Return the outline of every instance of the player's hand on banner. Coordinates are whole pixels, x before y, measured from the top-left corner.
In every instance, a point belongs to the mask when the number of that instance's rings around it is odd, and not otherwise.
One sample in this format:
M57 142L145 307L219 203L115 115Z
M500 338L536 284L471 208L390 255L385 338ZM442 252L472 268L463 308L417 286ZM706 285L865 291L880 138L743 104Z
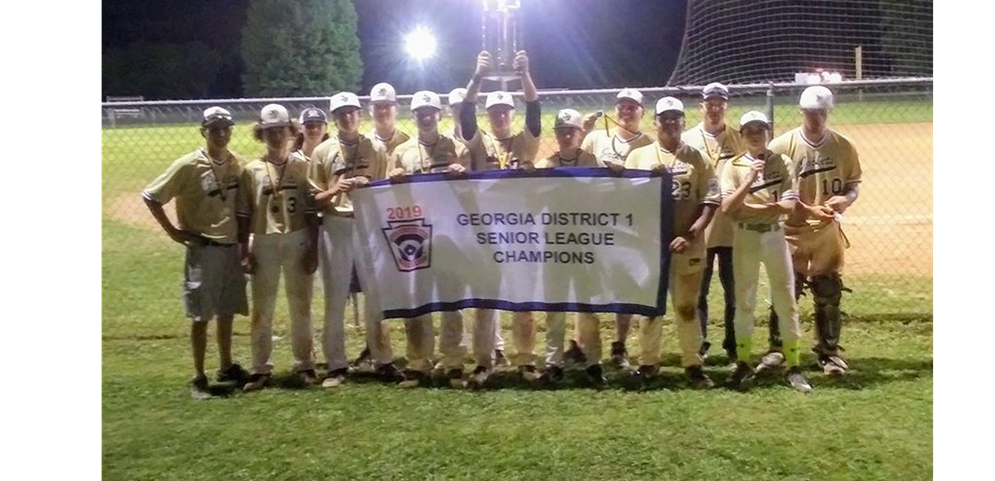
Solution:
M316 246L309 246L307 250L305 251L302 266L306 275L311 275L315 273L318 267L318 255Z
M393 168L388 174L388 179L392 182L400 182L406 179L405 171L402 168Z
M657 164L651 171L651 175L655 177L661 176L667 172L667 166L663 164Z
M462 174L466 172L466 170L464 166L458 163L454 163L449 165L447 173L450 174Z
M535 171L536 169L534 163L530 161L525 161L520 164L520 167L523 171L531 173Z
M824 202L824 205L833 211L839 213L844 213L850 204L849 200L844 196L835 195L831 197Z
M491 57L489 52L485 51L481 51L478 55L477 60L474 76L479 77L485 75L490 72L491 66Z
M369 185L370 181L369 177L362 176L358 176L353 178L353 188L356 189L366 187Z
M621 175L625 169L624 164L608 161L610 162L605 162L606 167L608 167L611 172L616 175Z
M526 51L522 50L517 52L512 65L514 70L519 74L523 74L529 71L529 60Z
M348 192L353 188L354 184L354 179L350 178L351 179L340 178L335 186L336 191L341 193Z

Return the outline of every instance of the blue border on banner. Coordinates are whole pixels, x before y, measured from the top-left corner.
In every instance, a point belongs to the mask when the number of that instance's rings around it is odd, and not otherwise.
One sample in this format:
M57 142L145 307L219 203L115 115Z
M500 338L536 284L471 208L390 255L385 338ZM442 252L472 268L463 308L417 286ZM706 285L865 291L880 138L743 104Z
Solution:
M384 319L405 318L411 318L435 312L448 311L454 311L469 308L501 310L515 312L568 312L632 314L655 317L663 314L656 308L640 304L624 303L595 304L577 303L514 302L492 299L470 298L454 302L436 302L423 305L413 309L396 309L383 311Z
M666 299L669 283L670 254L669 247L673 234L673 202L671 189L672 177L670 173L655 173L645 170L627 169L617 174L605 167L568 167L564 168L535 169L530 171L519 169L467 172L459 174L445 173L420 174L407 176L401 181L385 179L372 182L367 188L387 187L409 183L441 182L455 182L469 180L524 178L574 177L643 178L660 177L662 182L660 204L660 229L661 249L657 299L655 308L639 304L623 303L596 304L576 303L515 302L492 299L472 298L454 302L434 302L411 309L394 309L382 311L385 319L400 318L411 318L434 312L459 310L469 308L492 309L518 312L527 311L552 312L619 313L642 315L650 317L663 316L666 312Z
M460 174L442 173L415 174L406 176L401 181L393 181L389 179L384 179L371 182L367 188L379 187L411 183L470 180L516 178L580 177L639 178L662 177L670 181L670 173L656 174L646 170L626 169L619 174L613 173L609 168L601 167L561 167L559 168L537 168L530 172L522 169L514 169L466 172Z

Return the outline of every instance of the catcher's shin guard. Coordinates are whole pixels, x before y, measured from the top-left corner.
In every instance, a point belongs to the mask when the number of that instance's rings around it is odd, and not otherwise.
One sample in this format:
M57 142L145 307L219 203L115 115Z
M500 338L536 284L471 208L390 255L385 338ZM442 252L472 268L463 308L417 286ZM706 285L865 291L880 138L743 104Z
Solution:
M815 302L815 317L818 342L816 349L820 354L829 355L838 355L839 343L842 321L840 314L840 302L844 288L841 277L837 272L825 275L813 276L811 286Z

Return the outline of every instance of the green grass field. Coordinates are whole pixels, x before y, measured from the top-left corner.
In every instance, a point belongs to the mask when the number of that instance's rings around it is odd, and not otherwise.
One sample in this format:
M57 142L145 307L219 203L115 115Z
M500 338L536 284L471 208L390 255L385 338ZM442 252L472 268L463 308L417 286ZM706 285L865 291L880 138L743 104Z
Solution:
M842 339L853 370L845 380L830 380L813 369L811 355L804 358L815 393L801 396L782 385L778 377L765 378L746 395L721 389L704 392L686 390L678 364L675 330L667 325L663 377L647 387L636 386L619 372L609 371L610 388L600 392L588 388L581 373L569 373L564 389L533 392L509 371L496 375L493 389L481 393L432 388L405 390L358 378L332 393L319 388L297 389L285 380L290 364L285 302L278 303L275 350L279 386L249 396L237 393L203 402L190 401L186 384L191 374L187 321L183 320L180 293L182 249L142 222L149 216L136 195L173 159L202 144L195 126L103 129L103 342L103 472L105 479L476 479L801 479L932 479L933 277L910 277L885 273L847 277L855 292L844 297L847 325ZM932 104L840 107L837 123L932 122ZM716 322L708 335L716 345L707 371L719 383L730 374L721 351L722 326ZM248 364L248 319L236 320L235 358ZM240 124L232 148L250 157L263 150ZM806 341L812 338L811 299L801 299ZM395 324L391 332L396 357L404 355L403 326ZM362 334L349 330L348 346L350 358L361 350ZM713 319L720 314L720 289L715 279L711 299ZM321 291L317 284L313 313L320 329ZM755 346L765 346L766 325L757 327ZM603 321L603 339L612 337L613 322ZM216 366L216 350L211 342L207 365ZM628 347L636 355L635 329ZM508 349L510 319L504 319ZM541 331L536 352L543 352Z

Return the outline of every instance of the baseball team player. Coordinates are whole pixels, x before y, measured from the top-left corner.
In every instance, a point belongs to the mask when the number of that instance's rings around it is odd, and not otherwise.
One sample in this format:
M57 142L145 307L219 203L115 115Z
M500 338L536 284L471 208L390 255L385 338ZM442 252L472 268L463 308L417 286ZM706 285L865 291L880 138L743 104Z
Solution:
M563 109L558 112L553 128L559 150L549 156L534 163L536 169L580 167L598 167L597 159L590 153L583 151L580 147L583 137L583 119L580 113L572 109ZM546 312L547 329L546 334L546 347L545 368L539 380L540 385L552 385L564 381L564 351L566 324L565 312ZM600 365L596 365L593 376L597 384L604 384L604 379ZM578 313L576 317L596 317L592 322L597 323L596 313Z
M706 251L701 285L697 306L697 313L703 337L701 349L702 356L706 358L711 344L707 338L708 316L708 299L714 263L718 259L719 276L724 296L724 337L722 345L731 363L736 362L734 319L735 307L735 293L732 260L732 241L733 229L731 221L719 209L705 230ZM704 87L700 104L702 121L682 135L682 141L699 150L714 169L717 177L721 177L722 171L729 159L741 153L743 149L739 133L736 129L727 127L725 120L729 97L729 90L720 83L710 83Z
M781 220L795 209L798 198L797 190L798 180L791 170L791 162L788 157L768 150L771 127L764 113L752 111L743 115L740 122L740 130L746 149L744 153L733 158L724 169L721 184L723 194L722 207L734 223L733 256L736 296L735 324L738 360L729 381L731 387L745 391L755 374L750 362L755 309L760 263L764 264L770 287L770 295L774 310L778 312L784 338L783 343L788 367L787 380L791 387L801 392L809 392L813 390L801 373L799 365L799 316L790 256Z
M327 116L323 110L312 107L305 109L301 112L299 122L303 128L303 132L297 135L293 150L301 155L309 161L315 148L322 142L329 138L327 131Z
M581 147L583 150L594 155L602 166L613 164L624 165L630 152L638 148L653 144L653 140L641 132L640 122L644 112L642 95L637 89L625 88L618 92L614 109L616 125L613 133L603 130L595 130L586 135ZM612 364L621 369L627 369L629 364L626 341L630 329L632 314L616 314L616 340L611 344ZM577 327L579 341L590 368L591 363L600 363L601 356L599 325L581 321ZM595 119L594 114L590 114L584 119L592 126ZM591 346L597 346L596 350Z
M787 132L772 141L769 147L772 151L786 155L793 161L799 178L799 209L788 218L785 229L792 256L798 292L806 279L814 299L817 343L814 349L819 366L829 375L843 375L848 369L848 365L839 354L842 348L839 344L842 322L840 314L840 302L844 288L841 276L845 250L850 245L841 228L842 213L858 199L862 174L857 151L850 140L827 126L829 112L834 106L833 94L827 87L813 86L804 90L800 97L799 106L804 119L803 125ZM784 356L779 349L780 334L775 327L771 330L771 352L763 359L762 367L767 368L780 364ZM772 326L776 325L776 316L772 316Z
M491 69L489 52L483 51L478 56L475 71L467 87L467 91L459 112L460 133L470 152L473 171L520 168L526 166L532 167L538 151L541 128L541 111L537 91L529 71L529 60L526 51L518 51L513 61L513 67L521 76L526 106L525 119L525 129L517 133L512 132L515 109L514 100L508 92L498 91L488 93L485 104L491 133L478 129L475 103L484 77ZM538 380L540 375L535 365L535 330L534 319L531 312L514 312L512 316L512 335L516 350L511 360L525 380L530 382ZM484 335L474 336L481 341L480 345L475 344L475 351L493 351L493 336L488 344ZM479 370L471 381L479 385L486 380L488 370ZM478 311L480 316L492 316L497 325L496 311L483 309Z
M684 106L677 98L665 97L658 100L655 110L656 143L635 149L627 157L624 167L663 173L668 172L672 175L673 221L674 239L669 243L670 259L669 286L681 353L681 363L693 388L710 388L714 384L702 370L703 359L700 352L703 336L695 315L697 296L700 289L706 246L703 234L721 200L719 185L710 161L706 160L699 151L683 142L680 137L685 127ZM640 317L640 366L635 374L644 381L656 376L659 370L663 317Z
M465 172L469 163L469 155L462 142L438 132L438 125L441 115L441 101L436 93L429 91L415 92L412 98L411 109L418 128L417 135L401 145L396 149L389 162L390 167L388 175L393 181L401 181L408 176L427 173L446 172L457 174ZM431 314L405 320L408 364L404 372L404 381L399 383L399 387L408 388L428 384L433 366L431 360L435 342ZM466 351L463 341L463 317L461 311L449 311L441 313L440 351L442 355L442 364L450 384L454 387L464 387L463 364ZM491 355L489 350L484 356L490 363ZM490 336L493 337L493 326L488 325Z
M369 110L371 117L374 121L374 129L367 133L366 137L378 148L383 149L386 158L390 158L397 146L407 141L411 136L396 128L397 110L396 92L393 86L388 83L378 83L370 90L370 99ZM359 371L365 371L373 368L370 347L366 346L352 365ZM356 293L360 292L358 278L354 272L352 284L350 286L350 296L354 303L359 302ZM383 335L379 341L382 345L390 343L388 326L382 326L380 331Z
M459 116L462 107L466 97L467 91L466 87L459 87L450 91L447 98L450 116L452 118L453 128L449 135L454 138L462 141L462 131L460 127Z
M554 131L558 150L549 156L535 162L535 168L595 167L599 165L594 155L579 148L583 138L583 119L580 113L572 109L563 109L558 112L554 122Z
M242 247L243 265L252 282L251 338L253 363L251 379L243 388L246 392L262 389L269 383L272 373L272 325L279 282L282 271L290 314L291 343L294 360L294 371L301 382L311 385L317 381L313 351L313 330L310 310L313 285L313 274L317 266L317 224L307 177L309 164L305 158L290 151L300 126L291 121L286 108L277 104L269 104L262 108L259 121L253 126L253 136L266 144L266 154L244 165L236 202L239 241Z
M325 141L315 149L309 174L312 188L316 190L315 203L321 210L322 225L319 245L320 265L325 297L323 348L329 370L322 383L325 388L334 388L344 382L349 367L345 352L345 310L354 266L355 256L352 240L354 228L353 206L349 194L354 189L364 187L371 181L384 178L387 160L383 149L359 133L361 107L357 95L341 91L330 100L330 108L337 130L337 135ZM376 295L376 289L363 289L367 297L365 316L367 344L370 348L376 371L384 380L397 382L403 377L392 362L393 354L389 342L383 342L386 326L370 298Z
M378 83L371 89L369 110L374 122L374 129L365 136L378 146L382 147L388 156L392 154L397 147L410 139L410 136L396 127L396 122L398 114L396 92L393 86L387 83Z
M467 143L463 138L459 120L459 112L465 100L467 89L463 87L452 89L448 96L448 101L451 117L453 120L453 129L450 135L454 138L459 140L466 145ZM509 366L510 362L505 355L504 350L504 341L501 330L501 323L496 316L494 322L495 331L494 338L494 367ZM470 165L486 165L486 152L481 152L479 149L475 151L470 151ZM497 315L496 311L491 310L494 314L490 315Z
M248 315L245 280L241 270L234 210L241 172L242 160L228 149L234 122L229 111L219 107L211 107L204 111L200 131L205 140L205 146L177 159L143 190L143 199L155 219L172 240L186 247L183 292L186 315L192 321L190 333L195 375L191 382L191 396L197 400L211 397L208 380L204 370L207 342L207 323L215 317L220 361L216 379L220 382L244 383L250 375L239 364L232 361L231 346L234 314ZM178 227L174 226L162 207L175 198Z

